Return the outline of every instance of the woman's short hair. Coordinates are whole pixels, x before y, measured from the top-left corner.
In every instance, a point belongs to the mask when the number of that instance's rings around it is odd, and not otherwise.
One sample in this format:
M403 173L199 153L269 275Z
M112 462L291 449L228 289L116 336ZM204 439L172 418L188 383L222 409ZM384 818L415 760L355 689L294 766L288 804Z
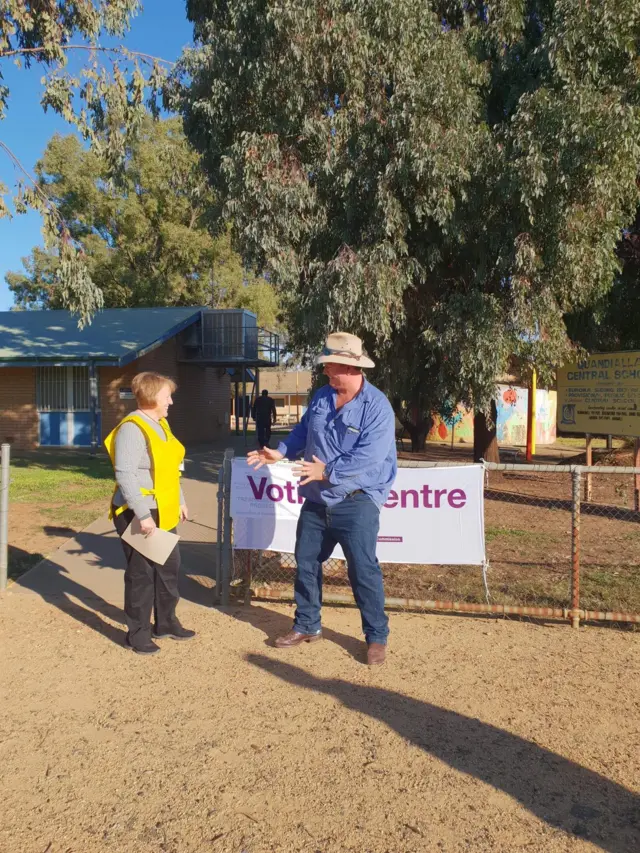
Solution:
M155 406L158 394L165 386L169 387L172 394L176 391L177 387L176 383L170 378L155 372L146 371L137 374L132 381L132 390L139 406L150 408Z

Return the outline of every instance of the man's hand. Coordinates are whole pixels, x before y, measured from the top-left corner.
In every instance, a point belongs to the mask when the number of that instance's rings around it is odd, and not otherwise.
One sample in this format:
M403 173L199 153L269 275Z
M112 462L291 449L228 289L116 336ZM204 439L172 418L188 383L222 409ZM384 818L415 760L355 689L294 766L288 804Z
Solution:
M284 455L277 450L266 447L258 451L252 451L247 454L247 462L249 465L257 470L266 464L271 464L279 461L283 459Z
M188 521L189 516L188 513L188 508L186 504L184 504L180 506L180 521L183 522Z
M140 520L140 527L143 534L147 537L151 536L157 528L156 524L152 516L148 516L150 517Z
M326 466L324 462L314 455L311 462L305 461L300 462L293 469L294 475L301 477L299 485L302 486L314 481L323 481L325 478L325 470Z

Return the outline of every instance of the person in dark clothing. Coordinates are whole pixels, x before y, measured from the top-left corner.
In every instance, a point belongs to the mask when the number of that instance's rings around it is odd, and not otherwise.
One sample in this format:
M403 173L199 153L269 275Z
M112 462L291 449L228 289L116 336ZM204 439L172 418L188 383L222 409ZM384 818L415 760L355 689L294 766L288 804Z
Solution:
M276 421L276 408L275 401L269 396L269 392L265 389L253 405L252 416L256 424L258 436L258 443L261 449L268 445L271 437L271 427Z

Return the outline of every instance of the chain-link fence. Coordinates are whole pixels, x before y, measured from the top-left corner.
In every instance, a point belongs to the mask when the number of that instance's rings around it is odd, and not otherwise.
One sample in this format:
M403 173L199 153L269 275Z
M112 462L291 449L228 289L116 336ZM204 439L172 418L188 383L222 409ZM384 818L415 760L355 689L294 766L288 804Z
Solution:
M640 528L639 493L640 477L634 474L618 473L614 470L609 473L596 469L582 477L579 539L580 601L581 607L593 611L613 610L634 613L640 612Z
M483 566L383 564L387 606L421 611L438 610L511 614L570 619L576 626L582 619L640 623L640 513L638 509L638 485L640 469L551 465L500 465L485 463L484 519L487 563ZM230 598L292 600L296 561L293 554L233 549L230 510L231 452L227 453L220 480L219 601L229 604ZM326 603L354 603L344 561L331 559L323 565L323 598ZM399 462L401 467L443 467L443 463ZM423 535L430 536L427 524Z

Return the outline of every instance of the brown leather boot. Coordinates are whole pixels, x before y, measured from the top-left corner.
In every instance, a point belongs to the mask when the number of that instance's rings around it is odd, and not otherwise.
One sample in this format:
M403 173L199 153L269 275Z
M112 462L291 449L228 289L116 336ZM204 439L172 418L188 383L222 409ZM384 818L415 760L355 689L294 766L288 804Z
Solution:
M292 629L290 632L283 636L276 639L275 642L276 647L281 648L288 648L300 645L305 642L310 643L320 640L323 637L321 632L314 634L304 634Z
M386 657L386 645L374 642L369 644L368 643L367 662L369 666L383 665Z

